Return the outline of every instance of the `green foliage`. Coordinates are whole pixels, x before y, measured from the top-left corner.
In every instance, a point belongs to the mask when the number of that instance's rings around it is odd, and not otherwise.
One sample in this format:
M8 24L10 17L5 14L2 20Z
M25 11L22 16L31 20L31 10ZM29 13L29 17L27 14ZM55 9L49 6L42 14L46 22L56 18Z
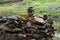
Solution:
M3 2L8 0L0 0L0 2Z

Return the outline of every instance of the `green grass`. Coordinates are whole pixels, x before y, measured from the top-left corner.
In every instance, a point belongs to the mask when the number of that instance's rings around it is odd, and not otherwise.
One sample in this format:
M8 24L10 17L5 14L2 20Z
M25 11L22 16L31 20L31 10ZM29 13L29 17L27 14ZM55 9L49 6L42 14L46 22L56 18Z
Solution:
M59 21L54 21L54 26L57 30L58 33L60 33L60 21L58 20Z
M46 10L47 7L49 7L49 6L59 6L60 5L60 0L32 0L32 1L31 0L24 0L23 3L20 5L20 3L16 3L16 4L4 4L4 5L0 5L0 8L3 7L3 9L0 9L1 10L5 11L5 10L3 10L5 6L7 8L7 7L10 7L12 10L26 10L29 6L33 6L35 10L35 13L38 15L38 14L48 14L48 15L53 15L54 13L57 13L58 17L60 13L59 13L59 11L51 11L51 10ZM16 13L18 13L17 11ZM8 8L9 9L9 8Z
M3 2L8 0L0 0L0 2Z

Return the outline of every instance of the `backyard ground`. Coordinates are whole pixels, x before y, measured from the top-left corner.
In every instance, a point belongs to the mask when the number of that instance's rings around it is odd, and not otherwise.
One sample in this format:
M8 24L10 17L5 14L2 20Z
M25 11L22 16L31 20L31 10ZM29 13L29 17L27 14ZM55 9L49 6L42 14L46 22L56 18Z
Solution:
M10 4L11 3L5 4L1 4L0 7L0 15L4 15L8 14L13 15L19 15L27 13L27 8L30 6L34 7L35 12L36 16L39 15L44 15L45 14L54 16L58 16L59 18L55 20L54 21L54 25L56 29L57 27L57 33L59 33L60 33L60 0L23 0L23 2L14 3ZM56 38L53 39L55 40L60 40L60 39L56 37ZM8 1L6 0L0 0L1 1ZM58 34L56 34L56 35L60 37Z

